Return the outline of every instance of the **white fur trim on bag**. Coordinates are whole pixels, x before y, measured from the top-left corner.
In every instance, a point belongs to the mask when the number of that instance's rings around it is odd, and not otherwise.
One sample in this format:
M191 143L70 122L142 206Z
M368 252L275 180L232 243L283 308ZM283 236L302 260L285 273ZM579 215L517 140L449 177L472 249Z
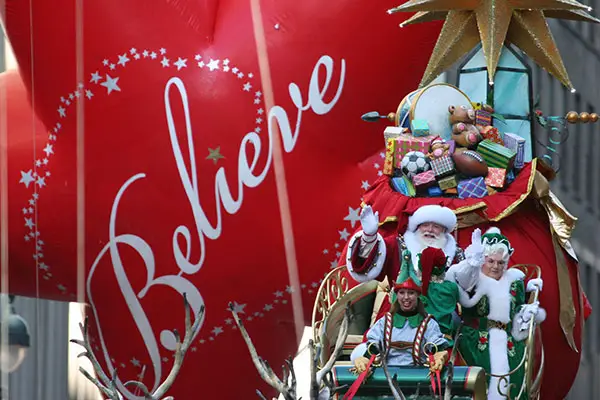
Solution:
M454 230L456 226L457 220L456 216L451 209L437 205L426 205L417 209L413 215L409 217L408 230L413 232L416 231L417 227L423 223L430 222L436 223L445 227L450 232Z
M348 272L354 280L361 283L370 281L376 279L380 274L383 269L383 267L386 257L387 252L385 243L382 236L378 233L377 236L377 248L375 248L371 251L376 251L379 253L375 259L375 266L369 269L366 274L354 272L352 264L352 255L354 246L360 246L361 242L361 237L365 233L361 230L352 236L349 242L346 257L346 264Z

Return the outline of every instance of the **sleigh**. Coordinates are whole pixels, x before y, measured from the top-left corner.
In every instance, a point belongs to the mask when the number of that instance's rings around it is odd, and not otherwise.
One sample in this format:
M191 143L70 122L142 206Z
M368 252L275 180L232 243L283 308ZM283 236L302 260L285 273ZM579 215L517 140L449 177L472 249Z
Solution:
M348 304L353 317L348 324L346 339L331 369L331 379L334 386L338 387L337 398L341 399L343 395L358 377L352 371L353 364L350 360L351 351L362 342L364 334L375 322L380 307L389 292L378 281L369 281L350 288L348 273L345 266L340 266L329 273L322 282L315 301L312 318L313 339L320 348L320 362L319 367L323 367L332 356ZM431 398L431 386L428 368L420 366L399 367L389 366L386 371L382 368L375 368L372 374L361 386L353 399L394 399L392 386L398 389L406 396L421 399ZM445 367L441 374L442 392L449 391L453 399L487 399L488 374L480 367L454 365ZM544 360L539 328L532 323L529 330L525 354L518 368L525 368L525 380L516 398L525 398L526 393L530 399L538 399ZM540 270L538 266L521 265L513 267L523 270L528 278L540 277ZM538 300L536 291L530 301ZM447 381L448 374L453 378Z

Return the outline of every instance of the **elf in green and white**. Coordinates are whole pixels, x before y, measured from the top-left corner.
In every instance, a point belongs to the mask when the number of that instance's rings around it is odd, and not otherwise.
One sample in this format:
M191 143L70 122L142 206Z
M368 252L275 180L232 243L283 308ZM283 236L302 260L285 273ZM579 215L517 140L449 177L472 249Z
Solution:
M523 357L529 324L533 317L537 324L544 321L546 314L538 303L526 304L525 293L537 289L541 290L543 283L541 279L531 279L525 289L523 272L517 269L507 269L509 259L514 251L507 237L503 236L498 228L490 228L482 237L479 228L473 232L472 243L465 253L469 255L466 260L451 267L446 274L446 279L457 283L459 288L459 300L462 307L462 316L464 324L459 349L467 365L483 367L487 373L495 375L504 375L516 368ZM496 377L489 378L488 399L506 399L507 383ZM511 390L511 398L515 397L519 391L524 378L524 368L522 367L506 378L513 386Z

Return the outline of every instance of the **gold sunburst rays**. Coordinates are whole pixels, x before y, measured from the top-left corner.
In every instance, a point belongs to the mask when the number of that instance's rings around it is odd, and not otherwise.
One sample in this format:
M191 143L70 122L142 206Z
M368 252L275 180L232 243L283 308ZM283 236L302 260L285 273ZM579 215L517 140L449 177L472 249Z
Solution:
M421 82L421 87L430 83L441 73L457 61L479 42L481 42L491 83L492 83L503 46L506 41L511 42L522 50L538 64L558 79L566 86L573 88L545 18L556 18L600 23L600 21L586 12L592 9L574 0L411 0L387 12L391 14L397 12L416 12L412 17L400 24L401 27L411 24L446 19Z

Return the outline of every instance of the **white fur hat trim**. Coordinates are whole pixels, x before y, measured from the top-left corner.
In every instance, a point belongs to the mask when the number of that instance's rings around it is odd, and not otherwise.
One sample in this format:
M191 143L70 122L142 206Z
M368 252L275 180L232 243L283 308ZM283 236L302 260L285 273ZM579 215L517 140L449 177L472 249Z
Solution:
M437 205L426 205L417 209L413 215L409 217L408 230L413 232L417 230L418 226L427 222L432 222L444 226L450 232L455 229L457 222L456 216L451 209Z

